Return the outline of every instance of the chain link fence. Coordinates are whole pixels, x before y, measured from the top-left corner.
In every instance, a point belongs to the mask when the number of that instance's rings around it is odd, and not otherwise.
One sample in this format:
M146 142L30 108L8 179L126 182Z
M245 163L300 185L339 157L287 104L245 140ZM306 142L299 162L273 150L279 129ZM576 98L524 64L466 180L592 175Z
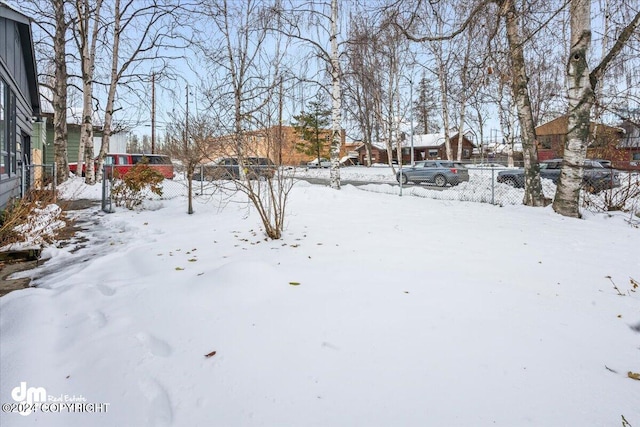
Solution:
M419 184L404 186L401 193L405 196L423 197L441 200L462 201L491 204L501 206L523 204L524 196L523 181L504 179L521 173L521 169L494 166L488 167L476 167L468 164L469 181L442 188L427 184ZM581 208L596 212L602 212L615 210L629 212L633 215L640 212L640 171L607 169L610 177L608 181L614 184L609 188L599 189L589 188L585 185L581 192ZM149 200L163 200L181 197L187 198L188 192L188 183L183 173L179 173L172 179L165 179L162 183L162 195L157 195L149 192L143 196ZM193 196L207 196L220 189L228 180L193 179L192 184ZM397 183L362 182L360 187L364 190L394 194L399 194L399 187ZM113 178L103 180L102 209L111 213L115 207L111 194L111 190L115 182ZM554 197L556 192L556 184L550 179L543 178L541 182L544 196L551 201ZM287 170L282 172L292 176L295 181L308 179L304 175ZM108 170L109 166L105 166L104 177L113 176ZM194 175L204 177L201 170L200 175Z
M161 188L161 194L156 194L148 190L143 190L142 198L146 200L166 200L181 197L186 197L188 193L188 187L186 179L182 178L182 174L178 174L172 179L164 179L160 186ZM115 185L121 180L115 176L113 172L114 166L110 165L103 165L103 171L101 207L104 212L111 213L115 211L115 203L112 191Z

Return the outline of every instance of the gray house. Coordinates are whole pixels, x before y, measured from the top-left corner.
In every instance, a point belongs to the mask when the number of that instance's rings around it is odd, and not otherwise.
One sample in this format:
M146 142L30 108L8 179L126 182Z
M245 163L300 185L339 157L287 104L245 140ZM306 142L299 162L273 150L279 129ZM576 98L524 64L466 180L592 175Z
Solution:
M29 18L0 0L0 210L4 209L10 198L21 196L21 173L22 165L31 163L31 154L34 117L40 115L40 108L35 57Z

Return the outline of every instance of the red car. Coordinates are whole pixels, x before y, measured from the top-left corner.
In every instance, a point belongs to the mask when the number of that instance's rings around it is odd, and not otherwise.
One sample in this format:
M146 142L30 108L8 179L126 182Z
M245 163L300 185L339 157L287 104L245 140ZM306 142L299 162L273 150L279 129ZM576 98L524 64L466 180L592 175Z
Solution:
M173 179L174 175L174 168L170 158L166 155L148 154L130 154L132 153L114 154L109 153L106 157L104 162L104 166L107 167L107 172L109 175L109 169L115 169L121 176L125 174L135 165L145 159L146 159L150 167L161 172L166 179ZM69 168L72 173L75 173L77 169L77 163L70 163ZM86 165L83 165L83 176L86 169Z

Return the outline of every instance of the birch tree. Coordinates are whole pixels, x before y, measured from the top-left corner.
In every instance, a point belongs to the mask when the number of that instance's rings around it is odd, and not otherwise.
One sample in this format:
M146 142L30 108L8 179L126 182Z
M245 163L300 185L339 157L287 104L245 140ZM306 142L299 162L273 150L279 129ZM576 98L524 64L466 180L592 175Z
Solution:
M62 183L68 179L69 171L67 147L68 143L67 118L68 98L67 34L72 21L70 10L70 0L25 0L21 5L22 9L34 18L34 43L39 64L39 85L49 90L40 92L51 103L53 110L53 117L54 161L56 165L56 183Z
M412 12L404 23L399 19L396 23L403 31L406 37L415 42L422 43L453 39L468 29L473 22L478 19L478 14L486 8L497 6L496 16L500 21L504 21L512 71L511 76L511 89L518 113L523 147L525 174L525 193L523 203L529 206L543 206L547 203L542 192L537 155L535 129L528 90L528 80L524 50L525 39L522 33L521 17L522 12L517 9L514 0L482 0L472 3L466 8L467 12L461 17L455 20L456 24L447 34L417 36L410 32L418 21L420 21L420 16ZM420 0L417 4L424 4Z
M330 186L335 189L340 189L340 153L342 138L342 91L341 87L342 77L340 58L339 28L338 24L339 16L338 0L331 0L329 4L322 2L290 0L286 8L280 0L271 9L272 20L269 29L276 33L282 34L293 40L298 41L313 51L316 58L326 65L326 69L330 82L327 91L330 95L332 109L331 140L330 155L331 159L330 178ZM318 37L313 39L314 31ZM326 44L327 38L329 43L328 48Z
M436 92L431 81L427 77L424 72L418 84L418 98L413 105L416 124L416 133L423 133L424 134L435 133L440 129L439 124L437 121L437 110L438 106L435 100Z
M187 2L154 0L112 0L108 33L110 48L109 54L111 59L106 93L101 146L96 164L96 181L102 181L102 166L109 148L109 142L114 129L114 115L117 110L116 97L118 90L127 84L148 82L148 70L140 71L141 64L157 61L165 62L181 58L179 53L171 55L165 52L184 50L190 45L190 41L180 34L181 28L189 26L183 13L189 11Z
M354 16L351 20L351 25L349 37L347 70L345 74L345 103L346 109L355 122L361 139L365 148L365 165L369 167L372 163L372 145L376 123L375 109L373 103L377 97L373 94L377 90L376 79L376 71L380 68L375 66L376 57L371 53L373 41L369 39L370 33L368 23L360 16Z
M53 90L54 128L54 155L57 173L56 182L60 183L67 180L69 172L67 149L68 134L67 129L67 80L66 43L66 35L69 25L66 17L65 10L66 0L52 0L55 20L55 31L53 47L54 47L55 80Z
M75 0L76 19L75 24L75 38L78 50L81 56L81 66L83 105L80 141L79 145L76 175L81 176L83 169L83 162L86 161L86 184L94 184L94 169L93 128L93 86L95 67L96 48L101 24L101 14L102 0Z
M331 159L330 182L331 188L340 189L341 185L340 180L340 156L342 128L341 81L338 44L338 0L332 0L331 5L331 21L330 38L331 52L330 59L331 81L332 121L331 150Z
M443 129L445 144L445 149L447 160L453 160L453 154L450 139L450 129L449 94L449 80L448 71L451 58L450 51L446 50L445 40L430 40L429 46L436 62L437 75L440 92L440 100L441 116L443 124ZM438 20L436 25L440 34L442 34L442 21Z
M459 107L458 130L457 152L456 157L458 161L462 161L462 156L465 124L467 103L471 91L470 78L471 47L474 36L470 30L475 26L471 25L468 31L464 33L463 37L464 43L464 48L461 65L459 73L460 77L460 90L458 95Z
M525 193L523 203L528 206L544 206L548 204L543 194L540 176L540 168L538 160L536 141L536 134L528 88L528 78L523 46L524 42L521 31L521 16L515 5L515 0L501 0L500 5L500 14L504 19L509 50L510 63L512 68L511 79L511 89L517 110L519 122L523 149Z
M282 48L279 39L271 39L269 29L271 19L278 20L278 15L272 17L265 1L249 0L241 2L223 0L207 2L204 14L207 24L216 29L217 38L214 44L209 39L199 41L208 67L208 77L206 81L206 97L211 110L216 112L226 146L226 154L238 159L240 178L234 181L234 190L244 193L260 217L266 234L270 239L280 239L283 230L287 198L294 181L280 167L271 179L256 180L255 174L247 173L251 166L249 157L270 155L278 161L281 157L283 139L281 126L276 126L276 132L269 131L274 123L282 124L283 81L285 73L282 69Z
M583 173L583 166L586 156L589 137L591 112L596 100L595 93L598 85L610 64L616 57L631 37L635 35L640 21L640 11L636 11L630 22L620 32L615 42L596 67L591 72L588 61L592 35L591 30L591 0L570 0L570 11L571 44L567 65L567 74L569 110L567 141L565 146L563 163L556 193L553 203L553 210L562 215L572 217L580 217L579 202Z

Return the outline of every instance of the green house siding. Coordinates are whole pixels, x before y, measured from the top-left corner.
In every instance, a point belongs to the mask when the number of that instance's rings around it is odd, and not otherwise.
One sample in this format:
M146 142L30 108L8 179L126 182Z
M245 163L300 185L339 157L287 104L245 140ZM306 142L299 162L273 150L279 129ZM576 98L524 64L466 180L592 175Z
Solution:
M43 119L43 121L39 121L34 123L33 128L32 140L31 141L32 149L37 150L43 150L46 143L46 123Z
M67 148L68 162L71 163L76 163L78 159L78 153L80 142L80 125L68 124ZM44 160L46 164L50 164L54 163L54 134L53 125L50 118L48 118L46 126L46 141L44 147ZM101 137L103 133L94 130L94 137Z

